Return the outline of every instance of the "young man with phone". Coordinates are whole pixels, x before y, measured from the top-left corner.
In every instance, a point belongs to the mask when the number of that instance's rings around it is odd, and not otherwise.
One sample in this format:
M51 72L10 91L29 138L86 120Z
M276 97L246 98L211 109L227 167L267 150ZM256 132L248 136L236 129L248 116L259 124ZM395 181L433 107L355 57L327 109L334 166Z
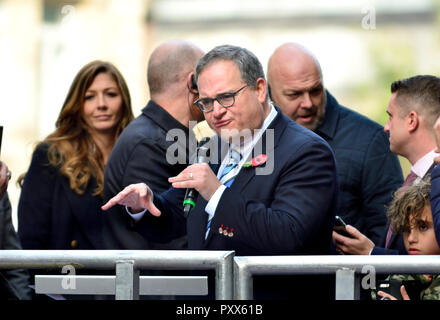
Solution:
M411 173L405 181L403 185L410 185L417 183L431 173L434 167L434 158L437 157L435 136L433 127L435 122L440 115L440 78L429 75L419 75L391 83L391 96L387 110L389 118L384 130L389 133L390 149L394 153L403 156L412 164ZM345 237L333 231L333 239L337 248L345 254L379 255L400 254L406 254L402 235L393 233L388 224L379 243L375 243L354 227L350 225L345 226L347 231L353 238Z

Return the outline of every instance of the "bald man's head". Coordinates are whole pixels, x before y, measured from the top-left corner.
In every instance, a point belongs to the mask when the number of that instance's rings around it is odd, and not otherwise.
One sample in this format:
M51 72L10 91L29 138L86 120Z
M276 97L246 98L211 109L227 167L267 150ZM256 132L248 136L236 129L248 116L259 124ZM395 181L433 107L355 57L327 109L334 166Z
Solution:
M202 50L190 42L179 40L172 40L162 44L154 50L149 59L147 75L148 83L151 97L163 93L167 89L178 83L182 83L182 85L186 85L186 78L189 73L194 70L196 64L200 57L204 54Z
M324 118L325 110L326 96L323 84L322 73L320 65L317 59L311 52L301 45L294 43L285 43L276 49L270 58L268 64L267 76L271 99L283 112L293 120L307 128L314 130L320 126Z

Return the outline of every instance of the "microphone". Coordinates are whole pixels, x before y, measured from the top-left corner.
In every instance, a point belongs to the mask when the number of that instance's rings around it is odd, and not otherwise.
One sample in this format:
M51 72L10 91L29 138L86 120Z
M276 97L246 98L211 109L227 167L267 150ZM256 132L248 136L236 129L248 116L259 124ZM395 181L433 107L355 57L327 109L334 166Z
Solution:
M199 193L195 189L191 188L186 190L185 197L183 203L184 218L188 218L189 213L196 205L196 199ZM208 163L210 155L210 148L206 145L210 139L209 137L204 137L200 142L197 151L197 163Z

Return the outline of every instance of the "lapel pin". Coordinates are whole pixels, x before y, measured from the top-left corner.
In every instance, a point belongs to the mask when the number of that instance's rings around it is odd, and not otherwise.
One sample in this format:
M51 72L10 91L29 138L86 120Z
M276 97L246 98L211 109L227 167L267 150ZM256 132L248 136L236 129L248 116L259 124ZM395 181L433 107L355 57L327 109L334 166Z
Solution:
M223 232L223 224L221 224L221 225L218 230L219 230L219 233L222 234Z
M260 166L265 163L266 163L267 159L267 155L265 154L261 154L257 156L253 158L252 158L250 162L247 162L243 164L243 167L256 167Z

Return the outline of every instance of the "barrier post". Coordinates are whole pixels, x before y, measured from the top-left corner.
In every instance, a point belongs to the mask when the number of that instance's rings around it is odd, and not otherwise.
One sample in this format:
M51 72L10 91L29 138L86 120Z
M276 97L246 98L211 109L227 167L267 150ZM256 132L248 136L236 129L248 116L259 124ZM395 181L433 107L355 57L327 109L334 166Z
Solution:
M229 252L224 255L224 258L217 263L216 272L216 279L215 294L216 300L231 300L233 297L233 264L234 252Z
M247 261L245 257L235 257L234 260L234 299L239 300L253 300L253 284L252 273L250 273L247 267Z
M343 268L336 270L336 277L335 300L359 300L360 296L359 283L359 275L357 274L355 269Z
M117 260L116 263L116 268L115 291L115 300L139 300L139 281L140 283L139 274L139 270L136 268L133 260Z

